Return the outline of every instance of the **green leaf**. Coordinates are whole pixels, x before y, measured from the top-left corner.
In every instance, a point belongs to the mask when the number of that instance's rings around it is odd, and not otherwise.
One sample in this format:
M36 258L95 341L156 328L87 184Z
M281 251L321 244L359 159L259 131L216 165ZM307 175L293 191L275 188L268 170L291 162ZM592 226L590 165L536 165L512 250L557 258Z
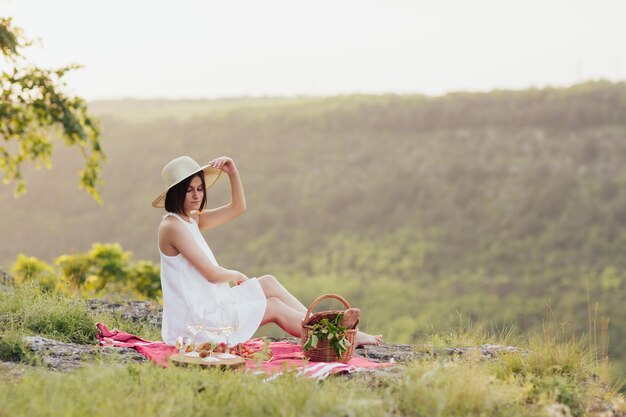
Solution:
M313 330L309 330L307 336L308 334L308 337L304 345L303 344L303 349L310 349L312 344Z
M101 177L101 165L106 159L100 141L100 128L97 121L88 115L86 102L81 98L63 92L65 84L63 78L68 71L79 69L80 65L69 65L57 70L41 69L24 59L15 60L21 56L20 49L32 44L23 37L21 28L13 25L11 19L0 17L0 54L7 58L8 68L0 73L0 116L0 138L19 146L10 146L15 152L8 152L4 147L0 152L0 173L5 184L15 180L16 187L13 195L17 198L26 192L26 186L20 172L21 165L27 161L32 162L38 170L43 164L49 168L54 146L51 139L64 140L67 145L78 147L85 160L85 168L79 171L79 189L84 189L102 206L103 201L96 187L104 182Z
M318 343L318 337L314 334L313 334L310 339L312 342L311 344L313 348L317 347Z

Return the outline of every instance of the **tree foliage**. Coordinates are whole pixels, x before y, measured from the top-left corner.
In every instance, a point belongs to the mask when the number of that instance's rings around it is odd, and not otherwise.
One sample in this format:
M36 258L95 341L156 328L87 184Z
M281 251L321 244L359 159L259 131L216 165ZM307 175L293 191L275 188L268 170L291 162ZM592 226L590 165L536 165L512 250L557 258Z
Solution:
M20 254L10 270L18 287L30 282L36 282L43 290L87 297L109 295L124 295L137 298L145 298L158 299L161 295L159 266L147 261L132 262L132 252L123 250L119 243L93 243L90 251L79 253L65 254L58 257L50 265L39 259Z
M29 257L23 254L20 254L15 262L11 271L13 275L16 285L20 286L31 281L36 281L43 290L52 291L56 289L57 277L53 267L40 260L35 257Z
M20 51L33 43L26 39L21 28L14 26L11 18L0 18L0 51L4 60L0 77L0 172L4 174L3 183L8 184L12 181L16 181L15 196L18 197L26 191L26 185L20 168L24 162L33 162L39 170L43 164L48 169L52 168L53 137L63 140L69 146L74 146L78 148L86 161L84 169L79 171L79 188L85 189L100 205L102 200L97 189L100 179L101 163L107 159L100 145L100 129L96 120L88 114L86 104L82 98L70 96L63 92L64 83L63 78L67 72L80 68L80 65L69 65L55 70L39 68L29 63Z

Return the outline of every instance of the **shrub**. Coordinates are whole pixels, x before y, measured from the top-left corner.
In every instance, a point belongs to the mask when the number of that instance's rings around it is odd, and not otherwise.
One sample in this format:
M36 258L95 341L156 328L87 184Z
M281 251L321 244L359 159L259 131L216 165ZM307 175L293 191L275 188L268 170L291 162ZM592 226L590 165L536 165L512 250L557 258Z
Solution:
M27 282L36 281L40 286L42 288L48 291L52 291L56 288L58 281L58 275L54 269L54 268L35 257L29 257L23 254L19 254L17 259L11 269L16 285L21 285Z
M103 295L129 295L134 298L143 298L158 299L161 295L159 266L148 261L132 262L132 252L123 250L119 243L94 243L89 252L83 253L65 254L58 257L54 260L53 265L49 265L39 259L20 254L13 265L11 270L15 277L15 286L21 286L30 281L36 281L45 291L55 291L69 295L79 295L89 297L95 297Z

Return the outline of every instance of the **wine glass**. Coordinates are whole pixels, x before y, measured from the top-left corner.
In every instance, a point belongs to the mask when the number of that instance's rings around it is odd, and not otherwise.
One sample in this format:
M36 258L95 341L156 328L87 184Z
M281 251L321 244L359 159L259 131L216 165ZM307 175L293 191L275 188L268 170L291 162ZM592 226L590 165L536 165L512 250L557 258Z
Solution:
M203 322L204 326L202 332L207 335L212 342L216 342L215 336L219 335L221 331L220 320L220 310L217 308L208 308L203 310ZM216 361L220 360L214 357L213 350L211 350L208 357L204 358L203 357L203 361L209 362Z
M227 348L230 348L229 340L229 336L239 328L239 320L237 306L234 302L226 302L220 310L220 329L222 334L226 335L226 342ZM235 358L238 356L231 354L227 352L219 356L220 358L227 359Z
M196 335L204 329L205 325L204 323L205 319L204 315L207 314L202 310L191 307L186 310L185 319L185 326L188 331L192 334L192 338L193 348L191 352L185 354L185 356L195 357L199 357L199 354L196 350Z

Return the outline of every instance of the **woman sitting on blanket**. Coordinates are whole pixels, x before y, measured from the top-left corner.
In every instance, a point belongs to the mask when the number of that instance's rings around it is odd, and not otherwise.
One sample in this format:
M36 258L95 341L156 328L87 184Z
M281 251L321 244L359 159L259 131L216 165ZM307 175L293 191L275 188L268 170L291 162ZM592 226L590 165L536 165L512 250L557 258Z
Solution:
M239 316L239 327L229 338L230 345L243 342L251 338L259 327L272 321L292 336L300 337L302 322L308 309L295 297L272 275L249 278L241 272L219 266L209 246L200 232L220 225L238 216L246 211L244 192L238 171L232 159L225 156L213 160L202 167L189 156L182 156L167 163L162 171L165 190L152 202L152 206L167 210L159 226L158 245L161 263L160 275L163 297L163 312L162 337L167 344L174 345L177 337L186 333L184 320L189 311L207 308L220 308L226 300L234 304ZM213 209L205 209L207 202L206 192L217 180L223 171L229 176L232 194L232 203ZM383 342L381 335L371 335L358 331L357 336L357 346L370 344L377 345Z

